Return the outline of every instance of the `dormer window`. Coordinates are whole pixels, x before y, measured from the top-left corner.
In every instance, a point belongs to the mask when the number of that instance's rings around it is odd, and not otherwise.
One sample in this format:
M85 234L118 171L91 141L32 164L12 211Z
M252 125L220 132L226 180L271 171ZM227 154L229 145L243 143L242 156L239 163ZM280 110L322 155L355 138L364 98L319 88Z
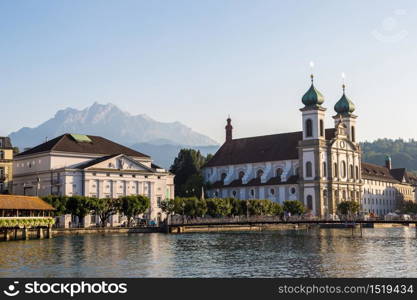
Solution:
M264 173L262 169L259 169L256 174L257 179L258 178L261 178L262 177Z
M245 175L246 174L242 171L240 171L239 174L239 179L242 180Z
M227 174L226 173L222 173L221 176L221 181L224 182L225 178L226 180Z

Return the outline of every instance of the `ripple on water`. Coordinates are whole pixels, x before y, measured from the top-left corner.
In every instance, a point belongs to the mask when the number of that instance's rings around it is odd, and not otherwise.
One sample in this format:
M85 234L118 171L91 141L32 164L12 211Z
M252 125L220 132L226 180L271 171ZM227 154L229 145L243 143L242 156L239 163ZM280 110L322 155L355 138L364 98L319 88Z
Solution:
M177 235L155 234L129 234L62 236L52 239L9 242L0 243L0 277L200 277L417 277L417 262L414 258L417 245L414 229L404 227L382 229L364 229L364 237L351 237L351 230L332 229L283 231L212 233L198 233Z

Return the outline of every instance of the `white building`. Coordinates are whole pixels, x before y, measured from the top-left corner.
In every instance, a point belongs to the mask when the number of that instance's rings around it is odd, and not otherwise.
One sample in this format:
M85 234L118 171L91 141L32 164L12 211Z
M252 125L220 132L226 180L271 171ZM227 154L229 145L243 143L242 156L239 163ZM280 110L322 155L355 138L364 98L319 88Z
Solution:
M345 94L344 85L342 97L335 103L334 128L325 129L326 108L323 107L324 97L314 86L312 81L311 87L302 98L301 119L302 131L245 138L233 139L231 119L227 118L226 133L226 141L203 169L204 180L209 183L208 197L233 197L241 199L268 199L282 203L286 200L301 200L312 214L323 217L336 212L337 206L341 201L349 200L361 203L363 211L381 214L393 211L398 207L399 201L409 194L411 201L415 198L414 187L417 181L411 174L402 169L395 169L362 163L360 144L356 141L357 131L356 122L358 117L353 114L355 107L353 103ZM381 191L384 186L383 197L372 198L370 192ZM374 183L380 188L373 188Z
M116 198L128 195L144 195L150 198L151 206L145 217L156 222L163 217L159 204L163 199L174 198L174 190L173 175L164 169L153 164L151 157L101 137L75 134L65 134L19 154L14 159L13 165L14 169L13 190L14 194L39 196L56 195L79 195L103 198ZM119 216L114 216L110 222L116 226L120 220ZM87 226L90 220L86 220Z

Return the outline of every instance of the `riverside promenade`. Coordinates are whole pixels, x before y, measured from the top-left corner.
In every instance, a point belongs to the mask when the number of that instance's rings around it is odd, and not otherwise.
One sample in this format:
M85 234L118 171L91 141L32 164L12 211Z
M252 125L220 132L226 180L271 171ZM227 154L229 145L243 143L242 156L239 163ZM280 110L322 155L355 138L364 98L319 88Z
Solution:
M166 227L166 233L173 233L198 232L223 231L279 229L308 228L311 226L318 226L326 228L352 228L352 235L354 228L359 227L361 237L363 227L372 228L379 225L390 226L414 226L417 239L417 220L387 220L373 219L369 220L361 219L356 219L334 220L313 218L293 217L284 218L272 216L239 217L225 218L188 218L179 216L170 219Z

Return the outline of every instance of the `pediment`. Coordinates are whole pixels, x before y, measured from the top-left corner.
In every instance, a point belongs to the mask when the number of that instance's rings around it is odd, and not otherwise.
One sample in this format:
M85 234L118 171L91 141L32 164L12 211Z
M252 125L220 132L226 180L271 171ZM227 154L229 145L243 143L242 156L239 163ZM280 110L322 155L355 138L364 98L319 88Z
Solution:
M95 161L92 161L90 165L85 169L98 169L121 170L144 171L153 171L150 168L128 156L122 154L116 156L105 158L99 159Z

